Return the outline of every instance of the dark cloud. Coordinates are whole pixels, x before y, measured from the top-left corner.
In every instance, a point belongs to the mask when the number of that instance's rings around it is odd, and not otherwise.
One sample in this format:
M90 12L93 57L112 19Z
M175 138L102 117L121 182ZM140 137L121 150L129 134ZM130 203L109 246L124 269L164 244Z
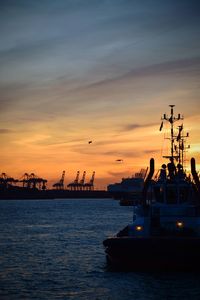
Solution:
M101 154L108 156L113 156L117 158L119 158L119 157L123 159L124 158L134 158L143 157L144 154L148 154L148 155L159 152L161 151L158 149L143 150L137 151L133 146L133 150L128 150L130 151L125 150L117 151L112 151L102 152ZM113 161L113 164L116 164L116 161Z
M122 177L126 176L127 178L127 172L126 171L122 172L116 172L108 171L107 174L111 175L109 176L118 177Z
M126 79L130 79L148 77L153 76L173 74L180 75L200 75L200 57L195 57L193 58L188 58L171 61L168 61L156 64L149 65L137 68L135 68L128 72L122 75L116 75L112 78L98 81L80 88L81 90L88 89L96 88L99 87L108 86L112 83L113 84Z
M115 150L117 151L111 151L101 152L101 154L108 156L116 157L116 159L120 157L121 159L122 157L122 159L126 157L128 158L133 157L131 158L135 157L139 157L140 155L140 153L135 151L134 148L133 150L129 150L129 151L126 150L122 151L124 150L119 151ZM112 162L116 164L116 160L115 160Z
M155 153L160 152L160 149L153 149L149 150L144 150L143 153L147 154L151 154Z
M125 126L124 127L122 130L123 131L127 131L134 130L141 127L145 127L143 125L137 124L128 124Z
M64 138L61 140L55 137L50 137L52 138L46 138L43 140L37 141L32 144L34 144L42 146L55 146L59 145L62 146L67 145L71 147L84 147L82 146L87 144L87 140L85 139L70 139ZM78 143L78 146L77 145ZM81 153L81 150L80 151Z
M148 79L158 76L183 76L198 77L200 73L199 41L199 1L173 0L166 1L152 0L145 1L115 0L75 0L61 0L27 1L1 0L0 5L0 31L1 35L0 56L0 93L1 111L20 111L20 115L30 115L37 120L49 120L49 115L60 116L74 114L94 115L99 111L110 112L119 101L110 96L114 85L120 87L120 83L125 83L129 80ZM133 130L142 126L138 124L128 124L125 130ZM105 105L99 106L102 97L106 98Z
M104 140L106 141L101 140L97 141L94 142L94 146L103 146L110 145L121 144L125 143L130 142L130 138L127 139L127 138L120 139L120 136L119 135L115 136L118 138L116 139L114 139L113 136L109 139L111 140Z
M147 124L128 124L124 126L121 130L122 131L130 131L135 130L139 128L151 127L152 126L157 125L157 123L151 123Z
M9 134L15 132L13 130L4 128L0 128L0 134Z

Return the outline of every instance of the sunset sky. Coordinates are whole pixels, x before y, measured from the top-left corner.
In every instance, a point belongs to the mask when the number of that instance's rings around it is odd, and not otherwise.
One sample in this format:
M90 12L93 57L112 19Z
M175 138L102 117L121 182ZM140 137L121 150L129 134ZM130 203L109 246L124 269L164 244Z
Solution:
M167 140L163 139L163 132L159 132L162 113L170 113L169 104L176 104L175 113L183 113L185 130L191 134L188 143L192 146L186 158L194 156L200 169L200 0L195 0L100 0L0 0L0 132L1 142L0 173L5 172L17 179L26 172L32 172L49 180L49 185L60 178L62 171L66 169L66 184L75 178L76 171L87 171L87 181L91 177L92 171L96 171L96 186L101 189L108 184L119 180L124 176L130 176L141 168L148 167L150 157L156 157L156 168L160 167L160 158L167 150ZM116 159L124 159L117 163ZM88 144L89 139L94 142Z

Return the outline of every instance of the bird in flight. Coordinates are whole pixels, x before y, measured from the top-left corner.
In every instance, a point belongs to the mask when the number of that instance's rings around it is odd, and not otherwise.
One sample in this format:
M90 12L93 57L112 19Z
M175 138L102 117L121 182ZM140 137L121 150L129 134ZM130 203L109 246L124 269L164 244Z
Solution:
M123 162L123 159L116 159L116 162Z
M91 144L92 143L91 139L89 142L88 140L88 144Z

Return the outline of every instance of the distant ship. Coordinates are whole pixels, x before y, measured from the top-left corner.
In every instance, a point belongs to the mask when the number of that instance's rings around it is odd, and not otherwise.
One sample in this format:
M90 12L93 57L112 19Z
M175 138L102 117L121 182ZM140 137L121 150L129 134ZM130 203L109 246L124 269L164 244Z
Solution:
M148 170L141 169L140 172L136 173L133 177L123 178L122 179L120 183L109 184L107 187L107 190L110 194L115 200L120 200L120 205L128 206L135 205L141 200L144 183L144 179L146 175L147 171Z
M174 123L183 119L179 113L177 117L174 116L174 105L170 105L172 114L168 117L165 113L162 119L161 130L164 121L168 121L171 127L170 134L170 154L164 157L169 160L168 164L163 164L161 168L158 176L154 179L154 159L150 159L150 170L144 184L142 196L140 203L134 207L133 219L132 223L128 225L115 236L107 239L103 241L107 258L108 265L115 268L137 270L200 270L200 182L198 174L196 170L195 159L191 158L191 174L187 174L183 167L184 163L184 153L186 150L185 141L188 134L184 135L183 130L183 124L179 126L177 132L175 132Z

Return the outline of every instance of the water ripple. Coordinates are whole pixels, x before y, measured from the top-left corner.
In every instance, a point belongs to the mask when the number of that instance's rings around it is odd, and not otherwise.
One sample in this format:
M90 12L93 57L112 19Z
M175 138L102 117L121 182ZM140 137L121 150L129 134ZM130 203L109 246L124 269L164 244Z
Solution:
M118 202L111 200L89 200L70 200L0 201L0 300L25 299L35 299L39 300L62 299L84 300L89 299L109 299L113 300L124 299L150 300L171 299L200 299L199 276L191 273L135 273L111 272L107 270L102 242L106 237L116 232L132 220L132 207L119 207Z

